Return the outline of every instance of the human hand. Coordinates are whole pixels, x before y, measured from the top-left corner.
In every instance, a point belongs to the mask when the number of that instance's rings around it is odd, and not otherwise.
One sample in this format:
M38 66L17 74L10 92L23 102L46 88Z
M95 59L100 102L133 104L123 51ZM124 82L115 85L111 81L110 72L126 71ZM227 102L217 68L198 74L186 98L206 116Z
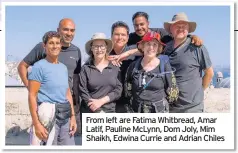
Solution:
M192 42L190 42L196 46L200 46L203 45L203 40L198 37L199 36L193 35L190 37L192 38Z
M124 52L119 55L118 56L116 60L118 61L116 62L122 62L123 61L130 56L130 51L125 51L127 52Z
M118 55L114 55L108 56L108 60L112 61L112 64L119 67L121 66L122 62L123 61L130 56L130 55L129 51L125 51L127 52L123 52L122 54Z
M34 125L35 129L35 133L37 137L41 140L45 140L46 141L48 137L48 132L41 123L37 123L39 124Z
M111 61L114 66L120 67L122 63L123 62L118 62L118 60L120 57L120 55L110 55L112 56L108 56L108 60Z
M117 60L119 55L111 55L106 58L110 61L112 61Z
M89 101L88 105L90 109L94 112L100 108L101 108L101 107L104 103L105 102L101 99L89 99Z
M70 119L70 131L69 133L72 137L74 135L77 129L77 125L75 115L72 115Z
M121 67L122 63L123 62L117 62L119 61L115 60L113 61L112 62L112 63L114 66Z

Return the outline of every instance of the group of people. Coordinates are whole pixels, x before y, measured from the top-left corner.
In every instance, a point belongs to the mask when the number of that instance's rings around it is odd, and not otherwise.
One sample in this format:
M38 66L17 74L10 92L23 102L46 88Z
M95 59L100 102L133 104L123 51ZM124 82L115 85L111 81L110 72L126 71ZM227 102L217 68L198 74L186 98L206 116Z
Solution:
M164 22L164 28L149 28L149 17L147 13L143 12L136 12L132 18L135 32L130 33L128 25L124 22L120 21L113 23L111 30L111 38L107 38L104 33L95 33L85 45L85 52L89 55L89 59L81 66L81 53L80 49L71 43L75 34L75 25L72 19L65 18L60 21L57 31L49 31L42 37L42 42L36 45L32 50L21 62L18 67L19 74L22 80L29 92L29 107L32 118L31 145L75 145L74 137L77 127L75 115L85 113L197 113L203 112L204 107L203 105L204 91L209 85L213 76L213 70L211 61L207 50L203 44L201 39L194 35L189 34L195 31L197 23L189 21L186 13L179 13L173 16L172 21ZM32 66L32 69L28 72L28 66Z

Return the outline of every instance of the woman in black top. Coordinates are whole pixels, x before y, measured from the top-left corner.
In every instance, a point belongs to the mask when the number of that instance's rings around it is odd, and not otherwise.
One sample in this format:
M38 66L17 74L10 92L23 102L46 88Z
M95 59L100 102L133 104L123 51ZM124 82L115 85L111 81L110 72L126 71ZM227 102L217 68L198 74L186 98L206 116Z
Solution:
M169 61L168 57L164 55L160 55L162 51L164 44L161 42L159 33L153 32L148 32L138 44L138 49L143 53L143 57L132 63L129 67L126 75L125 84L126 97L128 97L129 101L130 110L133 112L144 113L164 113L169 111L169 106L168 102L171 102L177 99L178 89L176 86L176 80L173 74Z
M79 86L82 100L81 107L81 113L98 112L102 112L111 113L115 112L115 101L120 98L122 91L122 85L120 79L120 71L119 67L113 66L107 59L108 54L113 49L113 44L111 40L107 39L104 33L97 33L93 35L92 39L87 42L85 46L86 50L90 57L88 61L83 65L80 74L80 80Z

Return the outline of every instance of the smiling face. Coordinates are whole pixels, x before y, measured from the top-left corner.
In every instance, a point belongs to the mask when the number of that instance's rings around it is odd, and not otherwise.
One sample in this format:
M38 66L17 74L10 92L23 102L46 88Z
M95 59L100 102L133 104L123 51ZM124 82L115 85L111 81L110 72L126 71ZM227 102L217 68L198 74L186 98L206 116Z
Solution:
M101 59L106 57L107 50L107 46L105 41L103 40L94 40L91 47L91 50L95 59Z
M179 40L184 39L187 37L189 29L189 25L188 23L183 21L178 21L180 22L177 22L171 25L170 27L170 31L174 39L181 39Z
M68 46L72 41L74 37L75 33L75 25L73 21L69 19L65 19L61 21L59 25L58 32L60 33L62 40L63 45L67 45Z
M115 48L120 48L124 47L127 43L129 38L127 30L125 27L118 27L116 28L115 28L112 34L112 40Z
M143 42L142 46L143 54L144 52L144 57L154 58L155 57L158 55L160 47L161 47L159 43L156 39L154 39L150 41Z
M58 57L61 50L61 39L58 37L52 37L48 39L48 40L44 46L46 51L47 56L54 57L52 58Z
M134 24L133 22L135 33L139 36L143 36L148 32L149 26L149 21L143 16L139 16L134 19Z

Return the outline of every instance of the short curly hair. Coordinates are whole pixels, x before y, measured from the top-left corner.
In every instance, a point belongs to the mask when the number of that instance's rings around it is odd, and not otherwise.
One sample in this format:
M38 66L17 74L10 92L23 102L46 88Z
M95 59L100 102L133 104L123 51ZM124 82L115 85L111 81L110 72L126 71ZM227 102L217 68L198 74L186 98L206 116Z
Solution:
M59 33L55 31L50 31L46 32L42 38L43 43L45 44L49 41L48 40L54 37L56 37L60 39L61 39L61 37Z

